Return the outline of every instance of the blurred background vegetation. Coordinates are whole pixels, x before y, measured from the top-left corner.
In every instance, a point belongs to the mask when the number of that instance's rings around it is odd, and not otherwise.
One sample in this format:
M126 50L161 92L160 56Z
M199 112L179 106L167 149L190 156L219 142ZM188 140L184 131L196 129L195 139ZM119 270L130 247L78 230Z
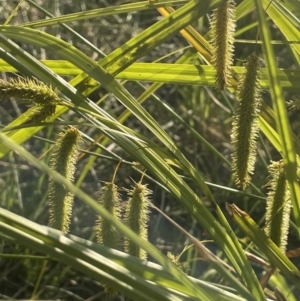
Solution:
M230 167L203 144L199 143L184 124L175 119L162 104L166 105L212 145L230 162L231 148L230 137L233 107L235 107L235 98L229 91L221 92L213 87L192 85L182 85L162 84L142 105L170 136L194 167L202 173L221 209L225 211L225 202L235 203L263 227L264 219L267 176L267 166L271 160L277 160L281 157L261 132L259 139L258 157L251 186L243 193L237 191L232 179ZM0 299L23 299L98 300L106 300L101 284L70 267L54 260L45 261L27 258L28 259L0 258ZM119 14L67 23L75 32L89 41L95 48L89 46L62 26L56 25L39 29L62 39L79 49L94 60L99 60L103 54L108 54L162 18L156 8L142 11ZM11 153L0 160L0 206L42 225L48 225L49 214L46 200L48 177L32 167L15 153ZM110 181L120 158L126 161L119 166L115 182L118 186L128 188L140 180L141 174L134 169L130 155L113 142L110 142L102 153L103 157L99 156L83 180L80 188L91 196L96 197L103 181ZM17 25L46 18L45 14L40 8L56 16L129 3L128 1L92 0L88 1L54 0L50 1L37 0L23 2L8 24ZM218 255L219 250L187 210L153 180L147 178L143 180L153 192L152 202L191 234L202 241L206 241L205 245ZM154 210L152 210L149 225L149 240L166 254L168 251L178 256L189 243L184 235ZM234 65L240 66L244 59L255 50L262 57L259 45L254 44L257 37L257 14L255 9L237 22L237 30ZM154 62L175 63L192 46L178 33L142 57L139 62ZM95 240L94 226L96 217L94 211L75 198L73 209L70 233L88 239ZM180 259L189 275L209 281L222 283L222 279L197 253L193 248L189 248ZM62 127L49 125L23 145L32 154L48 163L50 156L49 148ZM278 67L289 69L298 68L287 44L282 43L283 39L278 29L270 21L274 46ZM117 100L103 88L99 88L88 97L115 118L119 116L126 110ZM28 107L24 104L20 104L12 100L0 104L0 120L2 128L23 113ZM44 255L17 244L2 239L1 252L7 254ZM60 59L55 53L26 44L18 43L22 48L41 60ZM20 1L8 1L2 0L0 10L0 21L3 25ZM127 81L124 86L136 98L152 84L148 82L140 83ZM209 13L192 25L209 41ZM140 123L135 117L130 116L124 124L129 127L152 139L152 135ZM91 155L86 153L77 164L76 182L84 169ZM295 133L299 135L299 113L294 111L289 113L292 127ZM295 231L291 228L287 250L295 249L299 244ZM95 139L99 135L96 128L81 126L80 130L90 137ZM64 121L81 120L72 110L59 117ZM202 198L202 191L186 177L187 184ZM202 59L195 53L189 63L198 65L203 64ZM297 93L284 91L285 100L294 99ZM264 90L263 97L265 102L271 106L271 100L268 92ZM3 79L16 75L7 72L2 74ZM259 276L264 270L259 266L254 267ZM121 190L122 199L126 200L125 191ZM236 229L236 235L243 238L243 234ZM115 299L124 300L121 295ZM294 259L295 263L299 265L299 260ZM89 149L94 152L96 147ZM64 77L67 81L71 77Z

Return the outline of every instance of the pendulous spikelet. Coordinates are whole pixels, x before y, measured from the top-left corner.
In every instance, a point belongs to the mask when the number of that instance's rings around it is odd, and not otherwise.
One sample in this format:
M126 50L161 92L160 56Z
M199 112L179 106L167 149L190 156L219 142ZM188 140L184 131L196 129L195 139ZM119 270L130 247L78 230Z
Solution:
M56 105L54 104L47 104L45 105L35 105L26 112L26 121L25 123L39 122L43 121L54 114L56 109Z
M238 103L233 119L231 139L233 147L232 160L232 166L233 176L236 184L244 190L251 180L250 174L253 174L257 150L257 139L259 131L258 119L261 105L261 92L259 82L259 58L254 55L251 55L246 62L244 75L243 73L240 79L237 97Z
M291 100L287 102L287 105L288 109L293 110L300 110L300 99L294 99L296 100Z
M11 97L15 98L16 100L27 101L35 104L42 105L58 104L60 101L58 94L49 86L42 82L35 79L23 78L17 77L19 78L11 78L8 80L4 80L0 79L0 99L2 100Z
M117 189L116 185L110 182L104 184L100 191L100 196L98 199L98 203L104 207L108 212L112 214L115 218L120 219L120 196ZM120 246L120 235L116 228L112 226L110 222L104 219L100 216L98 216L96 232L97 232L97 239L98 243L102 244L108 247L116 249Z
M265 232L282 251L285 252L289 227L290 213L291 205L291 201L288 183L286 178L286 174L284 170L284 165L282 160L278 162L272 162L268 169L270 174L271 179L268 185L270 190L269 190L267 198L266 221L266 225Z
M74 180L75 166L79 153L78 148L81 138L79 131L76 128L72 127L59 134L59 137L56 141L50 162L50 167L62 175L71 182ZM50 226L66 233L69 231L70 217L72 210L73 201L74 195L64 187L64 186L50 178L49 186L48 199L50 210Z
M213 12L210 23L212 32L212 65L216 70L216 83L218 87L222 90L228 85L232 75L231 65L232 65L234 49L234 37L233 37L236 25L235 18L235 2L232 0L227 0L217 7Z
M146 186L140 183L136 183L135 187L129 191L129 199L126 208L125 217L125 221L128 226L138 235L142 238L146 240L148 239L148 233L147 226L149 218L149 207L150 203L149 196L151 192ZM130 239L126 238L125 245L125 251L130 255L138 257L142 259L147 259L147 253L137 245L133 242Z

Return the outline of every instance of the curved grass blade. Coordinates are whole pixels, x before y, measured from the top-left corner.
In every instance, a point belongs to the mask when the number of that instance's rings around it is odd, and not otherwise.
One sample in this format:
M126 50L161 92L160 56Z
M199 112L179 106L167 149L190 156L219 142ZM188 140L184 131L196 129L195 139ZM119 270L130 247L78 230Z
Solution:
M41 170L45 172L68 189L105 219L109 221L115 228L128 237L138 245L145 250L167 270L176 279L190 290L195 290L198 298L205 298L202 300L209 300L204 297L202 292L176 267L151 244L137 236L137 235L122 223L113 217L101 206L94 200L81 190L75 186L58 173L50 169L45 163L41 162L35 158L22 147L17 144L0 132L0 141L5 144L11 149L18 152L22 156ZM128 152L131 147L131 153L139 153L141 156L137 159L146 167L152 167L159 168L159 164L166 164L162 161L160 161L155 156L151 156L150 149L147 153L144 153L146 147L137 148L133 141L129 140L123 134L117 138L119 138L119 144L122 137L124 142L127 142L126 146L121 144ZM205 206L199 203L200 208L198 215L203 214L206 210L206 219L209 217L210 221L203 219L201 216L201 222L209 232L216 236L215 231L222 235L216 238L222 246L228 239L225 232L221 229ZM188 203L191 198L184 194L189 193L191 197L195 197L191 193L186 187L177 183L173 183L174 173L170 168L166 166L166 171L161 175L164 179L169 173L172 179L168 179L168 185L176 195L180 199L191 207L191 204ZM178 176L179 183L183 182ZM212 226L214 230L212 232ZM116 134L115 130L113 133Z
M280 11L280 3L277 3L277 1L272 1L271 5L268 0L264 0L260 2L263 4L264 9L269 8L265 11L270 17L285 37L287 41L293 42L295 43L289 44L291 48L293 48L298 54L299 56L300 52L300 43L299 45L300 37L300 33L299 28L297 28L292 24L291 19Z
M215 86L214 78L215 74L215 71L213 67L205 65L179 64L155 63L134 63L123 71L116 75L116 78L131 81L140 81L170 84L178 84L201 85L213 87ZM41 60L41 62L58 75L63 76L75 76L83 72L71 63L64 60ZM299 91L298 83L300 80L300 71L296 70L280 69L278 71L278 78L283 89L289 91ZM260 83L262 89L269 89L270 85L267 75L267 69L262 67ZM4 60L0 60L0 72L16 72L20 69L15 68L10 64L6 63ZM241 74L243 71L243 67L236 67L238 66L232 68L236 74Z
M180 301L185 296L180 296L170 292L165 288L146 281L141 277L124 268L105 257L80 245L61 235L50 235L48 228L40 229L39 233L33 228L28 231L24 231L17 229L19 228L9 212L7 216L3 219L3 215L0 212L0 220L6 220L0 223L0 228L3 232L12 237L19 243L43 252L71 266L95 279L111 286L124 293L135 300L150 300L148 301L163 300L168 301L175 300Z
M149 1L146 1L135 3L126 4L95 9L87 11L79 12L74 13L48 19L41 20L20 24L24 27L35 28L46 27L60 24L61 23L66 23L97 18L101 17L114 15L135 12L140 11L147 10L159 7L163 5L179 5L186 4L189 0L166 0L162 1L156 0L155 2L150 4ZM159 3L163 1L163 4Z
M178 64L155 63L134 63L124 70L117 74L115 78L124 80L170 84L183 84L215 87L214 77L216 72L213 67L206 65ZM65 60L41 60L41 62L55 73L61 76L76 76L82 73L82 70ZM278 69L278 78L283 89L287 91L293 91L295 92L300 90L298 83L300 80L300 71L296 70ZM269 89L270 85L267 75L267 69L262 67L260 83L262 89ZM0 72L16 72L21 69L14 68L11 64L7 63L3 60L0 60ZM236 74L241 74L244 68L236 66L232 68ZM98 85L96 81L94 85Z
M106 266L113 262L121 267L124 267L128 271L146 280L154 282L164 287L195 298L196 296L195 292L189 290L166 271L161 266L151 262L146 262L122 252L108 248L102 245L71 235L67 235L57 230L39 225L29 220L8 211L0 208L0 220L7 225L13 225L14 228L40 240L45 244L50 246L54 246L66 253L77 255L79 259L83 259L79 250L89 250L101 255L101 257L94 254L92 258L88 257L84 258L87 263L94 264L98 269L106 270ZM223 289L217 287L213 287L210 283L190 277L188 278L199 286L205 293L208 297L220 300L231 301L229 300L245 301L246 299L240 297ZM113 271L114 265L109 273L117 278ZM186 300L190 299L187 297L182 297ZM102 262L103 258L108 259ZM29 244L30 248L33 245ZM119 279L124 281L126 279Z
M259 17L259 26L263 42L262 46L265 58L268 68L267 67L270 86L270 91L274 110L277 129L282 149L282 153L283 157L292 200L294 217L298 228L298 236L300 233L300 192L297 180L297 159L294 145L292 137L292 133L284 100L281 87L278 78L278 74L275 57L272 44L271 43L271 38L267 22L266 21L265 13L263 9L261 1L255 0L256 6Z
M274 242L270 240L267 236L252 219L247 213L241 210L234 204L231 205L227 203L227 209L230 214L238 225L245 233L254 243L267 257L272 265L278 268L284 275L284 276L295 284L299 285L300 281L300 272L294 264L281 252L280 248L276 246Z

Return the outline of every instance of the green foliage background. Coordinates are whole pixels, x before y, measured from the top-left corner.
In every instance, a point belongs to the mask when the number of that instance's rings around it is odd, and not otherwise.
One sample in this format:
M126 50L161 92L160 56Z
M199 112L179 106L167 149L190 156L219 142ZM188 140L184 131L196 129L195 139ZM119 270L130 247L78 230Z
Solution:
M221 300L276 300L276 286L289 301L299 298L300 273L298 259L290 260L263 234L267 176L267 167L271 160L284 159L292 197L293 211L287 250L298 248L300 223L300 195L296 172L299 165L299 111L286 111L286 101L299 99L300 5L298 0L272 1L237 0L234 68L235 76L227 90L222 93L215 88L215 71L210 65L211 56L209 18L211 11L223 0L133 1L27 1L3 1L0 31L0 69L4 78L17 75L32 76L55 87L67 104L58 108L55 114L46 124L22 125L26 117L27 105L12 100L0 103L0 174L0 231L1 236L0 273L0 298L5 299L23 299L106 300L101 283L108 284L134 300ZM257 160L252 185L244 192L237 190L231 177L230 163L231 153L230 134L233 110L236 104L235 94L237 77L243 70L241 62L254 51L265 60L261 81L264 101L260 118L260 134ZM149 225L149 243L142 240L120 222L114 219L94 201L102 181L110 181L119 160L123 160L114 182L120 187L131 187L132 180L139 181L142 174L136 161L147 169L144 181L153 192L153 203L224 261L220 262L204 249L199 253L200 246L188 248L179 259L181 265L188 265L187 276L164 256L169 251L178 256L191 241L153 208ZM73 185L48 168L52 143L64 126L76 125L83 134L82 156L77 164L76 181ZM47 227L49 215L46 200L49 174L76 195L69 236ZM96 212L113 223L123 235L128 236L148 252L150 260L159 264L146 263L94 243ZM268 269L249 260L243 250L250 252L278 269L264 289L259 282ZM250 215L250 219L233 207L228 215L226 202L236 205ZM177 11L169 16L171 6ZM127 195L121 191L124 202Z

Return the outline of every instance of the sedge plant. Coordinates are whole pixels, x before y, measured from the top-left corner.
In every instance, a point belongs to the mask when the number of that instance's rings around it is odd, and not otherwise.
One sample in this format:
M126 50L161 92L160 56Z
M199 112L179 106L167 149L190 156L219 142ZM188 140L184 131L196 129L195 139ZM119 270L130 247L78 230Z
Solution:
M10 2L3 6L7 17L0 27L0 71L21 74L21 78L0 80L1 127L0 136L1 180L0 236L3 242L0 264L5 276L0 285L0 294L14 298L55 298L66 299L71 296L78 300L103 297L99 282L111 291L116 291L133 300L226 300L249 301L282 299L293 300L299 298L299 271L284 252L291 247L277 225L272 225L273 218L288 221L288 213L281 210L291 201L291 236L299 231L300 215L298 174L300 147L299 137L292 132L290 124L298 121L286 113L286 99L297 99L294 94L299 92L299 53L297 26L298 11L295 1L241 1L223 0L201 1L141 1L124 4L118 1L106 7L97 7L93 1L54 1L55 14L47 11L51 7L44 1L25 0L14 8ZM178 258L167 258L168 252L176 254L188 243L185 236L163 223L158 216L149 217L150 193L152 202L192 235L194 245L203 251L200 263L189 250L183 253L179 262L188 261L191 265L187 276L178 266ZM115 177L127 188L130 179L141 175L138 165L145 167L143 182L137 182L128 192L124 222L117 209L120 196L113 181L102 185L99 201L94 199L98 179L105 179L112 165L121 160L127 171ZM37 276L31 273L29 285L25 276L19 278L25 284L16 292L9 284L14 283L12 263L29 259L47 262ZM266 193L262 187L268 174L267 164L273 161L271 169L270 191ZM272 209L269 217L265 213L266 201L273 206L280 195L281 203ZM263 278L268 265L277 270L270 279ZM26 115L24 103L32 105L33 116ZM119 235L125 242L125 252L118 250ZM21 157L41 171L26 167ZM26 247L26 252L19 254L17 243ZM255 257L256 263L267 262L254 269L251 262ZM48 274L55 275L56 282L48 283ZM258 57L264 57L266 68L260 66ZM48 204L50 208L50 227L40 224L48 224ZM238 190L230 179L231 169ZM245 58L247 62L241 67L239 61ZM265 223L271 229L263 232ZM98 217L95 228L94 211ZM230 214L225 213L225 201ZM81 155L78 161L79 142Z

